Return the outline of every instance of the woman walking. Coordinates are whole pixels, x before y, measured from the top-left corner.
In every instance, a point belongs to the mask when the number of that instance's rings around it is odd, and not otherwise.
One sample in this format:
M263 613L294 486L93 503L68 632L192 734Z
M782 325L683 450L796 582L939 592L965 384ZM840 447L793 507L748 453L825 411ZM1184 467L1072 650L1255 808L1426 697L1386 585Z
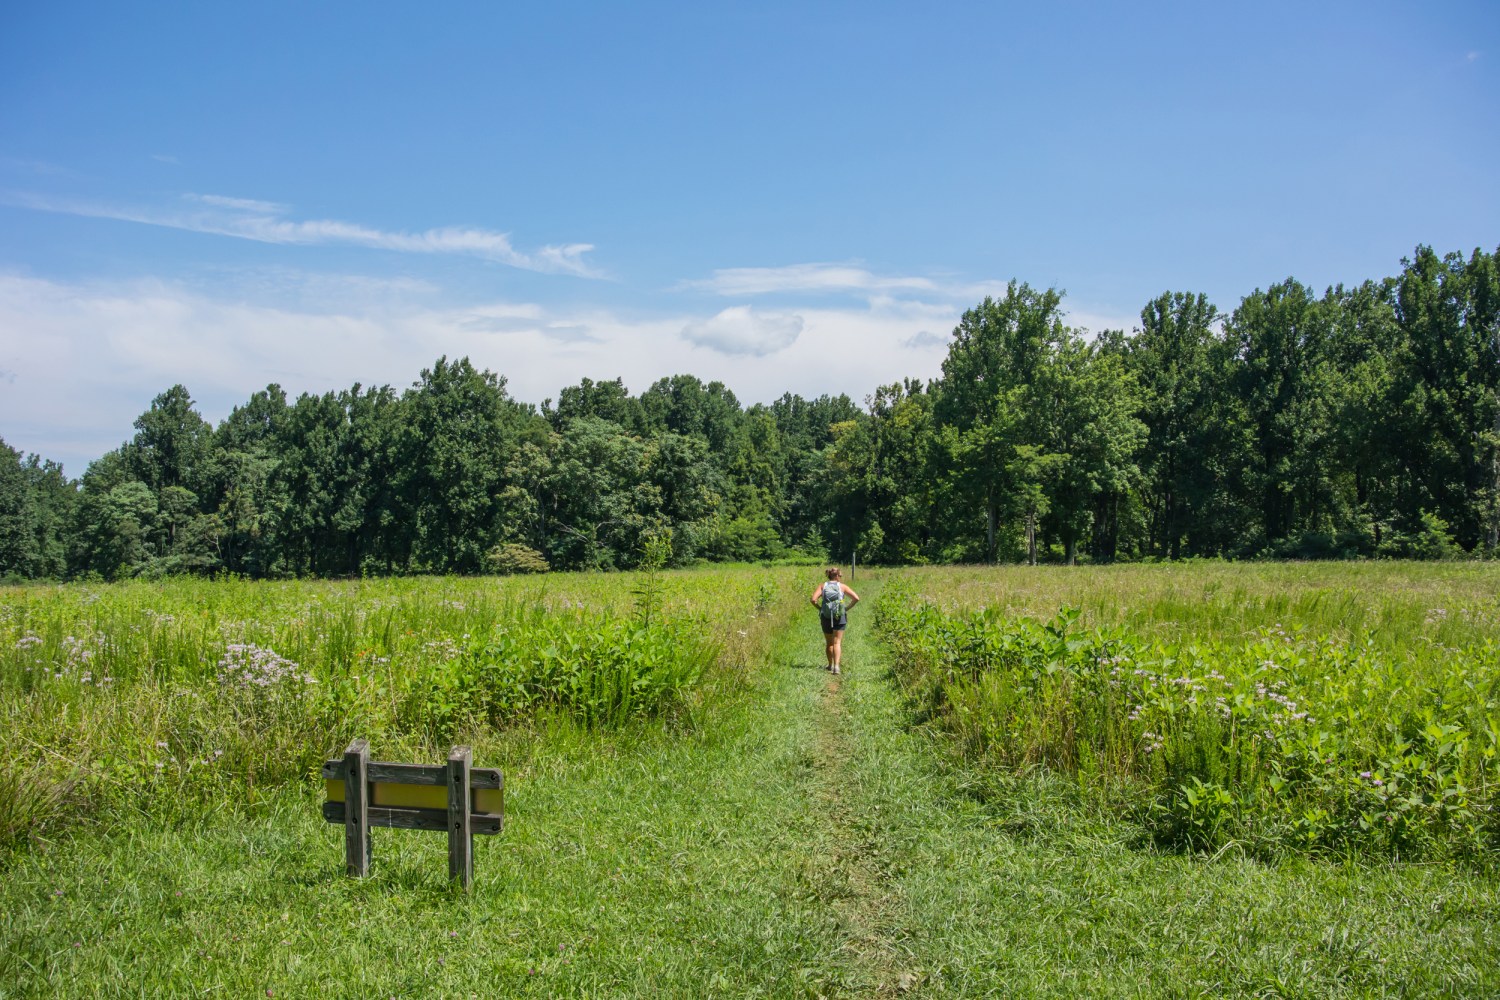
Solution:
M813 606L818 608L825 639L828 670L835 674L840 674L841 648L841 638L847 626L847 613L860 599L856 593L841 581L841 570L837 567L829 567L825 572L827 581L817 586L810 599Z

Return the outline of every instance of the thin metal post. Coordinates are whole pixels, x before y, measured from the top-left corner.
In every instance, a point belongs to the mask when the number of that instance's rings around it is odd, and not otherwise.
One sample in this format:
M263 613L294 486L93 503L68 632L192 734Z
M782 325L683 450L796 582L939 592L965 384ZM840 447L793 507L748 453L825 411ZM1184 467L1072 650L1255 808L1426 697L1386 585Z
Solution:
M466 746L457 746L451 751L447 761L449 867L450 880L460 880L465 891L471 887L473 868L473 845L471 821L471 780L472 750Z
M345 768L345 803L346 870L349 876L364 877L368 875L372 848L370 836L368 780L369 760L369 744L365 739L356 739L347 748L344 756Z

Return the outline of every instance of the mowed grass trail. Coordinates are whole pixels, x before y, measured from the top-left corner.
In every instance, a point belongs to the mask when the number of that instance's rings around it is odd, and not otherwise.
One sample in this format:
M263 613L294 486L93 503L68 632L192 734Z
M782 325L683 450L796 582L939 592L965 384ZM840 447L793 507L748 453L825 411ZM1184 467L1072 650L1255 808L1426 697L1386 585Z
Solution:
M166 829L131 822L114 835L82 834L20 858L0 888L0 997L15 996L510 996L812 996L844 993L858 985L835 910L829 904L822 860L832 846L813 769L823 673L814 667L816 624L799 618L800 629L782 636L771 663L756 665L747 691L685 731L647 722L621 731L589 731L565 720L530 738L512 759L505 743L476 750L476 765L506 768L507 828L500 837L476 838L475 884L468 898L446 885L446 841L441 835L377 829L371 878L359 882L343 876L342 833L319 817L316 791L279 793L248 817L206 816L197 824Z
M1500 920L1500 890L1493 879L1453 866L1359 866L1296 860L1278 865L1157 853L1141 846L1137 830L1083 806L1071 786L1042 778L982 782L907 716L869 622L882 580L862 575L840 679L824 673L816 621L804 600L738 694L727 696L689 726L643 723L605 732L544 718L527 737L476 743L476 764L507 770L507 831L476 841L476 885L467 897L448 888L443 836L377 829L371 879L344 878L341 830L320 820L314 787L282 789L243 814L214 813L175 827L122 820L112 833L87 829L18 856L0 882L0 997L181 996L511 996L1480 997L1500 995L1500 956L1490 934Z
M1500 923L1500 889L1494 878L1451 866L1341 864L1294 859L1274 866L1226 855L1215 859L1157 852L1140 845L1139 830L1083 807L1073 786L1038 776L1007 784L963 770L924 732L912 730L861 608L846 640L846 670L824 722L839 734L838 800L847 843L861 870L876 874L868 898L843 904L862 918L853 926L878 940L846 939L877 975L859 981L863 991L924 996L1060 997L1500 997L1500 952L1492 933ZM983 783L983 797L966 791ZM860 586L866 598L879 588Z

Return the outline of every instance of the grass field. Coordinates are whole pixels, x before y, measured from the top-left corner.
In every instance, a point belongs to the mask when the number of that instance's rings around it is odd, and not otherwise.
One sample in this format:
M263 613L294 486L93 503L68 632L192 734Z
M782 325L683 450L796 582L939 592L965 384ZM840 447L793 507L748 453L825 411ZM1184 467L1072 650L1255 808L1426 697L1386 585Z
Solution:
M891 625L913 615L979 625L1012 652L953 670L953 680L1015 675L1024 654L1047 664L1046 626L1064 605L1080 609L1051 660L1080 666L1102 635L1139 660L1195 646L1204 667L1238 680L1245 648L1271 641L1279 652L1356 649L1382 682L1364 702L1422 705L1435 680L1469 676L1441 706L1464 719L1464 760L1483 753L1478 719L1496 719L1492 668L1500 576L1486 566L1209 566L940 569L861 574L842 679L821 672L821 641L807 599L816 571L742 568L664 574L306 584L193 583L0 591L0 866L0 996L842 996L1487 996L1500 994L1500 958L1488 936L1500 913L1483 787L1459 768L1480 841L1431 840L1416 863L1384 841L1299 844L1220 823L1217 839L1169 838L1129 803L1171 793L1170 775L1136 767L1106 748L1083 767L1077 724L1073 760L1034 752L1055 712L1033 712L1034 727L954 725L958 695L934 685L942 665ZM506 770L507 831L476 842L476 885L467 896L448 887L442 836L377 830L371 879L344 878L340 831L321 820L316 765L356 735L370 737L377 759L436 759L451 741L473 744L476 764ZM1354 717L1336 756L1342 776L1373 726L1373 711ZM975 708L1027 704L992 693ZM1033 701L1060 706L1054 689L1037 688Z
M910 575L882 607L881 630L895 648L898 673L914 698L993 772L1023 773L1036 765L1066 775L1112 799L1163 843L1204 850L1239 849L1268 855L1291 850L1415 859L1458 857L1488 865L1500 841L1500 651L1495 642L1496 603L1490 568L1323 565L1259 567L1119 567L1078 574L946 571Z

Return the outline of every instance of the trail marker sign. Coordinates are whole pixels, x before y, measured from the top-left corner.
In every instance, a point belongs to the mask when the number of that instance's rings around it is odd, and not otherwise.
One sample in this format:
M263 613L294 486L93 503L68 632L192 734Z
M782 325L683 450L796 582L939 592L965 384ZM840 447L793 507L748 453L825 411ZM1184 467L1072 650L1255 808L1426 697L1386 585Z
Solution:
M322 768L328 799L321 808L325 819L345 827L346 866L348 875L362 878L368 874L372 848L370 831L374 826L422 830L446 830L449 836L449 877L470 888L473 868L473 835L497 835L503 828L503 773L497 768L472 768L472 751L466 746L453 747L445 764L433 765L370 762L368 741L355 739L342 757L327 761Z

